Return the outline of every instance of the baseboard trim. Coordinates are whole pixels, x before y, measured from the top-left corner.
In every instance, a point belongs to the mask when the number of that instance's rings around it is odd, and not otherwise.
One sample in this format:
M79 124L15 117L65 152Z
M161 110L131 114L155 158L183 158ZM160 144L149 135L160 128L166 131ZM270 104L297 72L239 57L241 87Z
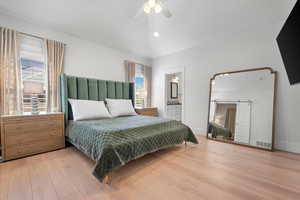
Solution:
M275 144L275 148L276 150L280 150L289 152L294 153L300 153L300 143L296 142L284 141L280 141L282 142L278 142Z
M279 150L288 152L300 154L300 143L296 142L284 141L280 141L282 142L277 142L275 145L275 150ZM192 130L196 136L206 136L206 130L204 130L200 128L192 128Z

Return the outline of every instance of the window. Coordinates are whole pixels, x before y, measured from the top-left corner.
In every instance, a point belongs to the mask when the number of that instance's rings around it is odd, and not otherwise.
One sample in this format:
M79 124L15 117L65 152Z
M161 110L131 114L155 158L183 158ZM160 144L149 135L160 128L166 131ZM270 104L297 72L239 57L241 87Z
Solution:
M138 108L144 108L145 106L145 99L146 93L145 84L144 71L144 67L142 65L138 65L137 63L135 70L135 107Z
M19 38L20 51L19 54L20 58L21 76L22 83L23 105L23 112L31 112L32 107L31 106L31 98L34 96L38 98L38 107L40 112L47 112L47 81L46 58L46 53L44 40L34 37L28 36L20 33Z

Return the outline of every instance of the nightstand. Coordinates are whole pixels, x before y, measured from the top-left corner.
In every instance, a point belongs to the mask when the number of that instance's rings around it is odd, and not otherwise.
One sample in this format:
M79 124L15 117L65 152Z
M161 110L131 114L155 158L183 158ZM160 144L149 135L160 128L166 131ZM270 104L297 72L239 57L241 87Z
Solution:
M157 108L143 108L141 109L135 109L137 113L137 114L141 115L154 116L158 116L158 112Z
M27 115L1 116L1 151L3 160L9 160L18 158L59 149L65 147L64 122L64 113L48 113L50 114Z

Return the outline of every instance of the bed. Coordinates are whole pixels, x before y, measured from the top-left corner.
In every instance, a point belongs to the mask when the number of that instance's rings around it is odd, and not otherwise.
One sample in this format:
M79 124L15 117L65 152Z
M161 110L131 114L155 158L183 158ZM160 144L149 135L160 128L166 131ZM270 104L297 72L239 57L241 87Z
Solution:
M100 80L70 76L62 74L60 79L61 85L60 89L61 93L61 108L65 115L66 139L69 142L86 155L96 162L93 174L100 182L104 181L109 173L132 160L136 159L150 153L169 147L187 142L199 143L190 128L180 122L163 118L138 115L134 116L127 116L105 119L100 119L76 121L72 121L72 111L68 101L69 98L76 99L102 101L107 98L120 99L131 99L134 103L134 84L132 83Z

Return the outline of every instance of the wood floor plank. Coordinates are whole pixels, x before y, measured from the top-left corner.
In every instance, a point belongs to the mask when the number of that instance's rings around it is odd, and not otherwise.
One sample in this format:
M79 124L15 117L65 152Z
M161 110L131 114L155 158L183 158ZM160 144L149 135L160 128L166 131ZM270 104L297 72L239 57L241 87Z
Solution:
M8 162L9 167L8 174L9 179L7 183L8 184L7 193L7 200L21 200L19 199L26 200L32 200L32 188L30 180L29 172L26 159L20 159L18 160L14 160L9 163Z
M251 200L260 199L300 199L300 155L283 152L269 152L213 141L209 141L201 137L199 145L190 145L186 148L182 145L150 154L129 163L111 174L113 182L109 185L101 184L91 173L95 163L73 147L57 151L8 162L0 163L0 200L70 200L136 200L169 199L173 200L182 199L188 200L227 199L234 200L247 199Z
M67 170L62 167L61 163L65 158L63 157L64 153L63 150L61 155L60 153L62 152L52 152L52 154L54 154L56 158L55 159L51 159L47 162L46 160L46 167L49 172L50 177L59 198L59 199L66 200L83 200L84 196L79 192L72 182L70 182L71 178L67 176L66 171ZM48 152L43 158L43 159L47 160L47 155L51 155Z
M101 187L98 180L94 177L90 175L92 168L90 167L86 167L84 160L82 157L77 156L82 154L77 153L67 157L60 162L61 167L66 170L65 171L65 175L69 178L69 180L74 186L82 195L85 199L95 198L93 197L98 196L100 196L98 194L101 190L105 191L105 189ZM104 200L108 198L105 192L103 192L100 198Z
M9 181L10 177L9 178L10 173L9 172L10 168L9 163L1 163L0 170L0 200L7 200L8 196L8 189L9 183L8 185Z
M184 171L186 174L186 176L194 177L198 177L201 182L206 182L214 186L214 188L220 188L227 191L230 190L232 194L241 195L239 198L247 196L247 199L256 199L260 197L269 198L274 197L299 197L300 194L294 190L294 191L289 188L288 190L281 185L270 181L262 177L257 177L258 173L250 173L246 171L242 171L238 168L234 167L235 165L231 164L229 168L225 165L211 165L195 161L193 161L198 163L191 163L190 159L184 158L187 156L182 156L181 158L175 159L171 161L174 165L169 168L174 170L174 166L180 166L184 169L178 169L175 171ZM201 171L198 172L199 168L196 166L202 166ZM270 191L280 191L279 193L269 192Z
M31 180L32 190L33 196L33 200L59 200L58 196L51 179L49 171L46 165L46 161L42 158L43 154L35 156L26 158L27 162L28 164L29 162L29 172Z

